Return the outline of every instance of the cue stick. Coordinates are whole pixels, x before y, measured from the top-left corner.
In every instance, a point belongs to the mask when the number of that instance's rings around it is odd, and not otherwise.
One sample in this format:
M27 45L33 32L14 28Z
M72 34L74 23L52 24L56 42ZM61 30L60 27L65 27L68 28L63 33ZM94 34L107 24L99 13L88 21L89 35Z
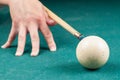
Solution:
M62 19L59 17L54 13L46 7L44 6L45 9L48 14L48 16L58 23L60 26L61 24L61 28L62 27L68 31L69 32L76 37L81 40L83 37L83 35L76 30L66 22Z

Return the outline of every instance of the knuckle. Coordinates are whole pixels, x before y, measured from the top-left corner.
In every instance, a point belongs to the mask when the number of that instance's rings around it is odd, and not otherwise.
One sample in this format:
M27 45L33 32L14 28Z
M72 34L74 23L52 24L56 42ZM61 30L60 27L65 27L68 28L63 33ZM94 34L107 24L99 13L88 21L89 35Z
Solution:
M23 19L23 18L19 16L16 16L12 18L12 22L17 23L21 22Z
M50 31L46 31L44 35L46 39L48 39L52 37L52 35Z
M22 20L15 18L11 20L15 23L13 24L17 24Z
M11 43L8 39L7 44L8 45L12 44Z
M44 22L46 21L42 18L39 18L38 21L41 25L43 21Z
M28 19L30 19L32 15L28 14L26 14L25 18Z
M21 45L19 45L18 48L19 51L22 51L23 50L23 46Z
M23 48L20 44L17 49L17 52L22 52L23 50Z
M43 20L41 18L38 19L38 20L40 24Z
M39 39L37 35L35 34L31 35L32 37L32 41L38 41Z
M26 23L32 23L33 19L32 17L28 17L25 19Z
M14 36L10 35L9 36L8 41L10 41L15 38Z
M50 39L48 42L49 45L53 45L53 40Z
M45 18L43 17L45 16L43 12L42 12L39 14L37 15L41 18Z
M39 52L39 47L38 46L34 46L32 49L32 51L37 52Z
M36 20L43 21L44 19L44 15L40 14L42 15L34 14L28 14L25 16L25 20L29 22L30 21L31 23L32 20Z
M28 24L29 23L31 22L35 19L33 15L27 14L26 13L25 20Z
M21 42L24 38L25 40L25 36L21 34L19 35L19 39Z
M39 15L38 19L39 21L40 22L45 21L45 16L43 15Z

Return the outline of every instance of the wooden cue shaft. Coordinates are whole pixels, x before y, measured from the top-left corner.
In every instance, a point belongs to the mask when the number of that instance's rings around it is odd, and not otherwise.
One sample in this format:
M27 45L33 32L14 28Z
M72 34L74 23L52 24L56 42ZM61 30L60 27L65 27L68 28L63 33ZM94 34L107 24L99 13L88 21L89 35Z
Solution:
M69 24L59 17L54 13L46 7L44 5L44 7L48 14L48 16L58 23L60 26L61 24L61 28L62 27L68 31L75 36L75 37L80 38L80 36L83 34L80 33L71 26Z

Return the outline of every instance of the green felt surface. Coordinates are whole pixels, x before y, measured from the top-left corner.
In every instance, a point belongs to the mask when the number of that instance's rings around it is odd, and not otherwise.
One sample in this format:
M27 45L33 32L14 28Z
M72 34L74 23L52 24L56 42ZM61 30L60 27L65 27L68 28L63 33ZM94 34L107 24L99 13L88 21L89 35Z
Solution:
M120 69L119 71L120 65L120 35L120 4L119 0L108 1L92 0L67 0L63 1L59 0L50 0L52 1L47 0L42 2L57 14L65 20L77 30L85 35L96 35L101 37L105 39L109 45L110 49L110 56L109 60L105 66L97 70L92 71L84 68L80 65L76 58L76 52L75 54L77 44L79 43L79 40L77 39L58 25L54 27L50 28L53 33L57 46L57 51L55 52L50 52L46 43L43 37L40 32L41 45L40 50L40 55L36 57L30 57L31 48L31 44L30 39L28 34L27 39L27 41L24 55L21 57L15 57L14 55L16 50L17 44L17 38L11 46L12 47L5 49L1 49L0 47L0 80L119 80L120 78ZM9 8L5 7L0 9L0 45L4 44L7 39L11 26L11 21L8 9Z

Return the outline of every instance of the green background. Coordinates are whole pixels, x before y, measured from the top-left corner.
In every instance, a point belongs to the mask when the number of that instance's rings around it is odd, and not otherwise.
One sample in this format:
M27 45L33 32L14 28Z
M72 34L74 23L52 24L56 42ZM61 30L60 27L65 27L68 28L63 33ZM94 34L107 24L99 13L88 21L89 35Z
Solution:
M64 0L42 0L43 4L44 4L61 17L76 29L80 32L87 36L90 35L96 35L101 37L105 39L109 45L110 49L110 56L109 60L105 66L97 70L88 70L82 67L79 63L76 58L76 47L79 42L79 40L77 39L65 30L58 25L55 26L50 28L54 36L57 46L57 51L55 52L50 52L46 43L43 36L42 36L40 32L41 46L40 51L40 55L36 57L30 57L31 48L31 44L29 35L28 34L27 39L25 51L24 55L21 57L15 57L14 55L16 50L17 44L17 37L16 39L13 43L10 48L4 49L0 49L0 80L119 80L120 78L120 69L119 71L120 65L120 13L120 4L119 0ZM9 13L8 7L4 7L0 9L0 45L4 44L6 41L8 37L10 31L11 25L11 21Z

